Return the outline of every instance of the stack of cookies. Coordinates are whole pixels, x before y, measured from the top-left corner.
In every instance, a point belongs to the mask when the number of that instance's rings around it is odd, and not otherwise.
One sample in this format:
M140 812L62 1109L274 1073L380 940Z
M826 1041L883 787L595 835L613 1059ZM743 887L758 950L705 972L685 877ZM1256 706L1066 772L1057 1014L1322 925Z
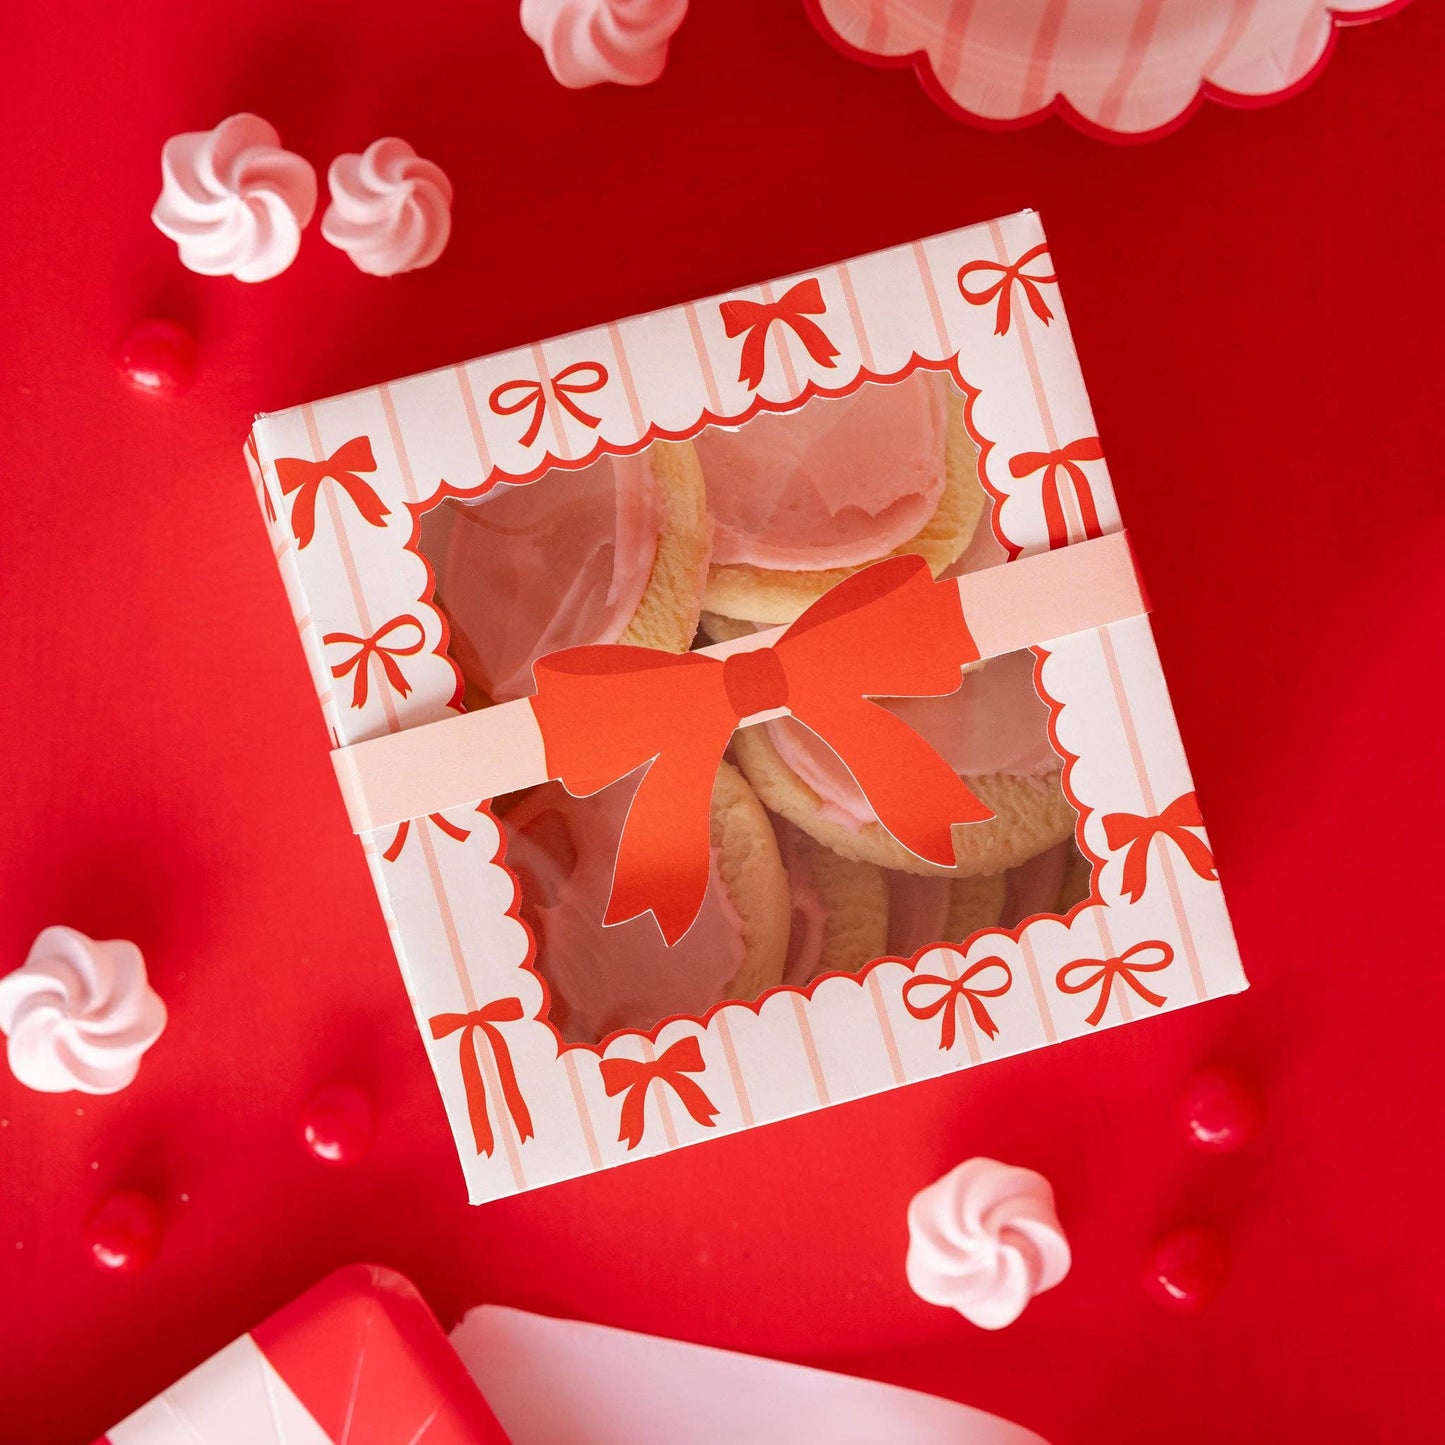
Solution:
M739 730L714 785L710 886L696 924L670 949L650 917L602 925L619 835L640 775L581 800L553 782L499 804L539 971L550 986L553 1022L568 1041L593 1042L620 1028L647 1029L669 1015L700 1015L724 999L751 999L777 985L805 986L824 973L855 971L879 956L909 957L927 946L1070 908L1088 893L1088 869L1072 841L1076 817L1062 790L1062 761L1050 745L1048 708L1034 685L1034 655L1024 651L965 668L952 695L886 703L939 751L997 816L954 829L955 866L945 870L912 854L881 826L843 762L811 732L789 716ZM896 384L867 384L846 398L815 398L791 414L761 414L738 428L710 427L689 443L656 442L643 452L495 490L476 503L449 502L428 517L423 535L470 709L531 694L533 661L564 646L621 641L679 652L793 620L847 574L890 555L921 554L938 577L1000 563L958 393L944 374L921 371Z

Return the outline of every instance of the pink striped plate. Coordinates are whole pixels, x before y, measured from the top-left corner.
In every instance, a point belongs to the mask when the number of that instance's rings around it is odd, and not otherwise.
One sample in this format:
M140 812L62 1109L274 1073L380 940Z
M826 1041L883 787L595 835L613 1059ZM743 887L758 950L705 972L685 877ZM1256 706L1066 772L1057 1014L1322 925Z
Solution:
M1267 104L1294 94L1312 81L1325 65L1338 27L1377 19L1404 7L1405 0L1130 0L804 0L819 31L849 57L886 67L912 63L926 91L946 111L977 123L1001 127L1025 126L1056 112L1085 133L1112 140L1151 139L1181 125L1205 98L1241 107Z

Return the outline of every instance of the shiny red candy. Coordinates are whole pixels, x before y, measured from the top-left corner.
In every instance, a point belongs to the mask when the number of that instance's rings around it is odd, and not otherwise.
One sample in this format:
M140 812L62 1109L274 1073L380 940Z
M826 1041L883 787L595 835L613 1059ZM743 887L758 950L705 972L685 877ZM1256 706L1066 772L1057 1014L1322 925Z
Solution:
M1205 1151L1227 1152L1247 1144L1257 1134L1262 1118L1262 1108L1257 1092L1234 1071L1222 1068L1210 1068L1198 1072L1187 1081L1182 1100L1183 1119L1190 1142Z
M150 1196L132 1191L122 1191L110 1196L101 1203L86 1223L84 1237L85 1246L97 1267L114 1271L136 1271L149 1264L159 1249L162 1233L161 1207Z
M1200 1226L1190 1226L1176 1230L1159 1240L1152 1251L1145 1274L1145 1286L1156 1300L1172 1308L1187 1312L1197 1310L1212 1300L1222 1287L1228 1269L1223 1243L1214 1231Z
M369 1150L375 1134L374 1114L370 1098L360 1087L346 1082L334 1082L321 1087L306 1103L301 1116L301 1131L303 1142L314 1157L326 1163L342 1166L356 1164Z
M197 366L196 342L190 332L177 322L156 318L138 321L121 339L116 349L115 358L117 367L135 390L153 396L167 398L178 396L190 388L194 380Z

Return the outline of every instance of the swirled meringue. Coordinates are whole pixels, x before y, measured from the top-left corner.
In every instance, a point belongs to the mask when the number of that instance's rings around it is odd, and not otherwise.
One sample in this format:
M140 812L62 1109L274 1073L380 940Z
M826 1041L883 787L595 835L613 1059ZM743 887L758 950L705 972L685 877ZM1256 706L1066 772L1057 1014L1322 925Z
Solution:
M163 190L151 214L155 226L178 244L182 264L202 275L229 275L247 283L269 279L283 272L297 256L302 232L314 213L317 197L316 172L307 160L282 148L275 128L257 115L241 113L225 119L212 131L179 134L166 141L162 154Z
M521 20L524 31L542 50L553 76L566 88L582 88L608 81L626 85L644 85L657 79L665 68L669 41L686 16L687 0L521 0Z
M8 1036L7 1054L11 1070L21 1083L41 1092L79 1091L92 1094L110 1094L123 1088L135 1078L142 1054L157 1040L166 1025L166 1006L148 983L142 954L134 944L123 940L96 941L71 928L56 926L41 931L22 967L0 979L0 1031Z
M343 154L332 161L327 178L332 200L323 216L321 229L325 239L347 253L359 269L371 275L392 276L429 265L441 255L450 236L453 188L440 166L419 157L406 141L390 136L373 142L362 154Z
M1033 1296L1058 1284L1067 1275L1071 1261L1070 1249L1055 1212L1052 1187L1041 1174L980 1156L966 1161L914 1197L908 1211L910 1241L905 1270L912 1289L924 1300L953 1308L980 1328L999 1329L1015 1321Z

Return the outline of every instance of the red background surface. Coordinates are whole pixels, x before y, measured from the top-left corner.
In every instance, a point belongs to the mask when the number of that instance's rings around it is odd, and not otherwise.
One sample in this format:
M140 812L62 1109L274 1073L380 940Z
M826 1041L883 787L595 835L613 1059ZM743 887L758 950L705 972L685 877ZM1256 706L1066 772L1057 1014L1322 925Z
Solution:
M645 91L560 91L506 5L440 2L52 5L6 6L0 247L4 742L0 755L0 962L17 963L40 927L56 921L141 943L172 1020L131 1090L107 1099L37 1095L0 1076L0 1436L21 1443L84 1440L337 1264L371 1258L411 1275L448 1324L475 1301L496 1301L821 1364L950 1395L1019 1419L1058 1442L1422 1438L1441 1428L1441 1154L1440 737L1425 700L1439 685L1445 521L1439 450L1442 11L1425 3L1344 36L1319 83L1282 107L1245 113L1209 107L1167 140L1113 149L1051 122L1010 135L977 131L939 115L908 74L861 68L828 48L795 5L697 3L661 82ZM1026 207L1042 209L1118 490L1155 604L1158 638L1254 987L1245 995L479 1209L470 1209L370 884L335 791L320 716L239 453L252 414ZM255 108L316 163L396 133L445 166L457 185L454 241L438 266L390 284L362 276L312 231L293 270L261 287L190 276L148 221L164 137ZM997 1336L914 1299L903 1280L906 1199L973 1152L1028 1164L1051 1176L1076 1253L1072 1276ZM1176 1123L1177 1088L1192 1066L1232 1061L1259 1079L1270 1115L1258 1143L1224 1159L1191 1153ZM1162 1313L1137 1282L1152 1237L1191 1220L1223 1230L1234 1265L1225 1293L1195 1318ZM203 354L196 390L174 404L129 395L107 359L114 338L139 315L161 312L193 325ZM295 1143L296 1110L312 1087L345 1072L375 1088L381 1125L374 1153L350 1172L320 1167ZM107 1277L82 1256L81 1221L108 1189L155 1189L168 1216L164 1250L143 1274Z

